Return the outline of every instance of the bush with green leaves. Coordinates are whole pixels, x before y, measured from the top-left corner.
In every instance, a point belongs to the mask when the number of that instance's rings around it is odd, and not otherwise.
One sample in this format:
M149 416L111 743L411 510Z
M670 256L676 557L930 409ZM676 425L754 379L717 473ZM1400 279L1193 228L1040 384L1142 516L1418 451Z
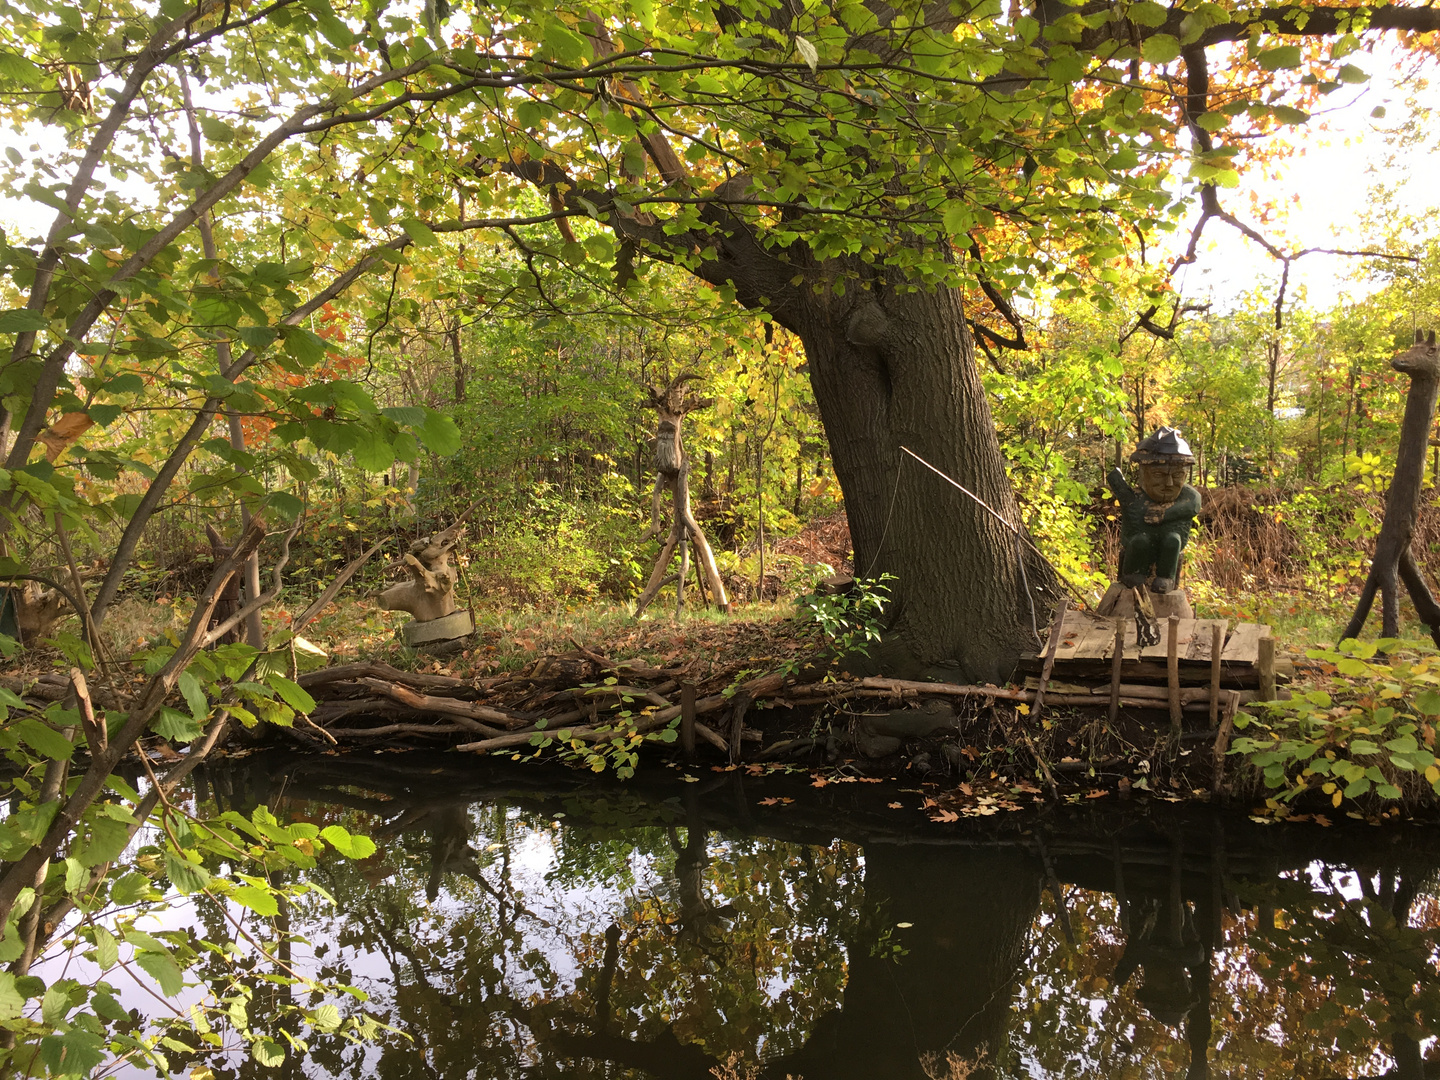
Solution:
M1245 733L1232 741L1230 753L1240 755L1260 772L1265 787L1280 804L1317 791L1338 808L1348 799L1367 807L1401 799L1414 806L1440 794L1440 764L1436 758L1435 725L1440 713L1440 655L1428 647L1384 639L1371 642L1347 640L1334 649L1314 649L1306 655L1331 666L1327 689L1300 690L1291 699L1261 704L1237 717L1236 728Z
M889 599L890 588L888 582L896 580L893 575L883 573L875 578L856 578L850 588L842 593L826 592L818 586L796 600L800 620L814 628L827 640L838 658L857 653L869 657L871 646L880 640L883 628L882 617Z

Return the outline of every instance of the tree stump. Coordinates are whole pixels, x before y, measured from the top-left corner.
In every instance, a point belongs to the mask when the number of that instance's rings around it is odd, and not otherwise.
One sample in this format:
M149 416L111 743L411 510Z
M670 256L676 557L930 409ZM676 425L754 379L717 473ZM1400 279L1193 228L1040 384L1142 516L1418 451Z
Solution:
M1378 590L1382 599L1382 637L1393 638L1399 634L1399 583L1404 582L1420 618L1440 647L1440 610L1410 549L1419 511L1427 451L1440 383L1440 354L1434 330L1427 337L1417 329L1413 346L1391 359L1392 368L1411 376L1401 428L1396 466L1387 497L1385 513L1370 570L1353 616L1341 638L1357 638L1363 629Z

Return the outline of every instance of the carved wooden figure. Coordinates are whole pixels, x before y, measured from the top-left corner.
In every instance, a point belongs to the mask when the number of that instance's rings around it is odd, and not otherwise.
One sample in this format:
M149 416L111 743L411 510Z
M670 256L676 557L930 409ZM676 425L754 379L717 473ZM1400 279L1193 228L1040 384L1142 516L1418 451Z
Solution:
M1392 367L1411 376L1401 428L1396 466L1387 497L1385 513L1370 570L1355 611L1341 637L1358 637L1370 612L1377 589L1382 597L1382 637L1390 638L1398 635L1399 596L1398 585L1403 580L1421 620L1427 625L1436 644L1440 646L1440 610L1410 549L1419 511L1426 455L1440 387L1440 354L1434 330L1427 337L1417 329L1413 346L1391 359Z
M378 595L382 610L397 610L409 612L419 621L429 621L449 615L456 610L457 604L454 594L457 574L451 563L451 552L461 533L459 526L452 527L431 537L414 541L400 563L409 574L409 579L388 587Z
M681 373L663 391L649 390L650 402L659 415L656 443L657 478L653 494L650 534L659 533L663 493L670 492L674 507L672 525L646 586L636 603L636 616L640 615L664 586L672 581L677 585L677 611L685 606L684 592L689 571L689 551L693 548L697 567L697 579L702 595L708 589L712 601L723 610L729 610L728 599L710 546L691 510L688 482L689 462L683 448L682 431L683 419L687 413L713 404L710 399L687 400L688 384L698 377L689 373ZM672 578L665 575L678 547L681 553L681 563L678 575Z

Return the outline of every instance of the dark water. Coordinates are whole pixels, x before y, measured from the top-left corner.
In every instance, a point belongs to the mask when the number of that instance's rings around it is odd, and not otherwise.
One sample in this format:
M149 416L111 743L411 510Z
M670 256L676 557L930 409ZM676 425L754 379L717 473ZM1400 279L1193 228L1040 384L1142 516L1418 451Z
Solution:
M1279 827L1164 805L1074 809L931 826L916 810L922 795L893 787L709 774L689 785L673 774L598 789L589 777L519 768L450 769L442 759L385 756L242 762L204 774L200 800L243 810L265 802L281 815L370 832L380 851L365 863L326 863L316 874L339 908L295 906L289 919L312 943L314 968L367 990L373 1010L408 1036L365 1047L317 1037L303 1066L288 1061L280 1073L316 1077L852 1078L1075 1077L1437 1077L1440 1066L1424 1063L1440 1018L1436 928L1440 923L1440 838L1423 829ZM239 1075L259 1075L254 1063L233 1063Z

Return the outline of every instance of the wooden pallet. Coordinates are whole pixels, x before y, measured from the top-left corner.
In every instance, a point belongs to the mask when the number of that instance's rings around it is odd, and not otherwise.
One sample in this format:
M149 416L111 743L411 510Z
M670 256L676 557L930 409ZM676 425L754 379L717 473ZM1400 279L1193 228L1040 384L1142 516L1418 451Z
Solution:
M1228 628L1222 643L1222 685L1228 687L1254 686L1260 639L1271 634L1269 625L1242 623L1231 626L1224 620L1181 619L1176 630L1182 683L1193 684L1209 681L1213 627ZM1065 615L1055 661L1054 678L1081 682L1108 679L1114 647L1113 619L1071 609ZM1165 681L1167 623L1160 621L1160 642L1143 648L1138 647L1134 620L1127 620L1121 677L1126 681ZM1028 657L1021 663L1024 671L1039 671L1044 653Z

